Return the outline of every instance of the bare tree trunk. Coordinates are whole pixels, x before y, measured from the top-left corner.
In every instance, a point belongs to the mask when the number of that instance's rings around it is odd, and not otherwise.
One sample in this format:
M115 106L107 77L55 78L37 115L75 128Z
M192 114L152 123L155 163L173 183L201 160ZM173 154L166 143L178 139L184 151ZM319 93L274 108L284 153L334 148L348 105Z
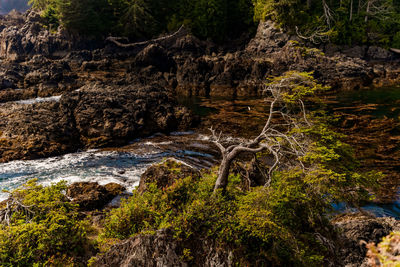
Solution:
M326 2L325 0L322 0L322 3L324 12L324 16L327 24L329 28L331 28L332 12L332 11L329 6Z
M222 157L222 161L220 165L217 179L214 188L214 196L221 188L224 193L228 184L230 167L235 159L242 153L250 153L254 155L265 150L269 155L273 157L272 162L269 167L267 180L264 186L269 186L273 175L274 171L280 168L289 168L293 166L301 166L304 170L304 165L300 160L306 153L306 148L309 144L301 132L297 133L292 133L292 129L300 129L304 126L309 126L303 101L297 98L298 107L300 108L302 116L298 116L298 111L293 115L285 104L284 91L290 91L293 87L293 81L302 85L311 88L316 86L314 80L303 76L297 73L294 73L287 77L276 83L271 83L265 91L270 93L272 98L268 118L263 129L258 136L251 140L241 140L240 143L227 146L224 145L221 139L222 131L218 135L214 129L210 128L213 142L220 150ZM279 117L285 122L274 125L273 120L274 115ZM279 131L273 126L280 127Z
M369 0L367 2L366 14L365 19L365 23L369 22L368 21L368 15L370 11L370 7L371 1Z
M232 162L233 161L228 158L230 157L224 157L221 163L217 180L215 184L214 190L214 194L217 190L221 189L225 191L227 184L228 184L229 172Z
M353 13L353 0L351 0L350 5L350 14L349 21L352 21Z

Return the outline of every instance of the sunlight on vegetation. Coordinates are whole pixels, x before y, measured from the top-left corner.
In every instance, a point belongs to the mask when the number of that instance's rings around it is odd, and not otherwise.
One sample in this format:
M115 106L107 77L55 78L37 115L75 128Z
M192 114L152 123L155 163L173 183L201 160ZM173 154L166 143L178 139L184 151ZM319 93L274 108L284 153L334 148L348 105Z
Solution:
M66 183L62 182L46 187L37 184L37 180L32 180L23 186L11 192L9 199L1 203L2 207L0 217L1 222L0 227L0 261L3 266L34 266L50 265L55 266L72 264L75 257L85 256L85 248L88 249L92 246L91 242L87 239L87 233L90 228L89 224L86 220L82 220L77 211L77 206L70 203L65 196Z

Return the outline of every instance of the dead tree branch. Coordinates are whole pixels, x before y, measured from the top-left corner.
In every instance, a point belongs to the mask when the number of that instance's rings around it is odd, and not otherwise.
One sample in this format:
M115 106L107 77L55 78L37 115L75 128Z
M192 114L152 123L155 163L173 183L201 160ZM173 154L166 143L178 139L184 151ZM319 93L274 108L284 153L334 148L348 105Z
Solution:
M304 40L310 41L315 44L318 44L328 42L330 38L329 31L326 27L327 26L322 26L315 29L314 30L304 34L300 33L300 32L297 26L294 28L296 29L296 33L298 37Z
M10 196L10 198L6 200L6 204L5 208L1 209L0 212L0 223L3 224L10 226L11 222L11 217L12 219L13 214L20 213L26 215L27 221L28 222L32 219L35 213L31 210L31 206L27 206L22 203L17 199L12 196Z
M286 77L276 84L269 85L264 91L269 95L270 99L269 115L263 129L258 136L251 140L246 141L226 147L222 138L222 133L217 133L215 129L211 128L212 140L215 145L219 148L222 156L222 161L220 166L217 180L214 189L214 193L221 189L225 190L228 183L229 170L233 161L242 153L251 153L255 154L259 152L266 151L273 159L269 167L265 186L269 186L274 171L278 169L287 169L298 165L304 169L304 166L300 159L307 153L308 142L301 131L292 131L295 129L299 129L303 127L309 127L310 123L307 118L304 102L300 99L295 102L297 108L289 107L284 98L286 89L295 82L303 83L301 76L294 75L291 77ZM286 123L276 123L277 120L282 120Z
M119 47L126 48L133 48L138 46L142 46L163 41L166 41L170 39L175 38L187 33L187 32L184 25L182 25L177 31L172 34L154 39L149 40L141 42L140 42L125 44L117 40L121 40L121 37L110 37L106 38L106 41L109 41L113 43Z

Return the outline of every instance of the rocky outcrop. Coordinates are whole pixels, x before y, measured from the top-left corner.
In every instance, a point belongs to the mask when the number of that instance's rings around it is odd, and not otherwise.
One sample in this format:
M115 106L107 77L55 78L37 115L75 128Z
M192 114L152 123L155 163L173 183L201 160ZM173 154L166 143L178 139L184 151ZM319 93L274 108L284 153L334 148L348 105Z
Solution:
M130 138L153 133L188 128L192 123L192 117L187 111L176 104L169 95L224 97L261 96L266 76L279 75L289 70L313 71L318 80L337 89L356 89L371 85L389 85L399 81L400 64L383 62L371 64L364 59L388 58L391 52L373 47L363 47L350 53L354 55L363 55L363 59L345 56L341 50L331 47L332 53L324 53L320 50L307 47L296 38L290 36L268 21L260 24L256 35L244 49L224 50L209 42L202 41L189 34L170 39L166 42L151 42L138 48L120 47L111 42L94 43L81 41L78 37L73 37L60 30L54 34L41 26L40 16L31 10L22 15L17 13L0 18L0 104L0 112L4 118L0 123L0 156L2 161L19 158L23 159L58 154L84 147L94 147L123 144ZM58 103L48 102L22 106L11 102L39 97L62 97Z
M343 266L352 267L361 266L368 267L366 256L367 251L366 244L371 243L379 243L382 239L384 237L390 234L391 232L400 230L400 222L392 218L388 217L376 218L358 214L351 214L336 218L333 222L340 232L340 242L336 245L339 247L340 259L341 257Z
M49 57L57 57L59 58L64 56L73 48L80 49L94 45L91 43L70 35L66 31L61 28L55 33L49 29L43 27L41 15L33 10L29 10L23 14L16 12L12 12L0 19L0 25L5 25L4 29L0 32L0 58L12 61L21 61L38 54Z
M0 114L2 119L0 123L0 161L8 161L14 159L27 159L57 155L80 148L98 147L123 144L135 138L161 132L165 133L191 126L190 113L186 108L177 109L177 105L162 88L151 86L134 86L112 87L95 85L73 92L64 94L59 101L55 100L40 103L28 104L18 104L8 103L0 106Z
M112 199L121 194L125 191L124 187L118 184L112 183L107 184L103 186L93 182L79 182L68 186L67 190L66 195L71 199L72 203L79 205L79 209L83 211L91 211L97 209L101 209L111 201Z
M173 229L161 229L154 234L144 235L140 235L123 241L111 247L105 254L99 255L94 262L96 266L206 266L232 266L236 262L240 262L240 254L235 253L227 247L218 247L215 242L200 237L192 236L190 241L184 241L173 238ZM326 266L341 266L352 267L361 266L368 267L366 256L367 250L366 245L369 243L379 243L382 239L393 231L398 231L400 228L400 222L392 218L378 218L370 217L358 214L353 214L336 218L333 222L338 232L338 238L334 242L330 241L328 243L333 245L332 250L336 251L332 259L326 258L325 262Z
M183 163L177 161L173 159L169 159L161 163L153 165L149 167L141 177L140 182L138 189L139 192L143 192L147 189L147 185L151 183L156 183L158 188L165 188L172 185L176 180L183 179L187 177L191 177L195 180L200 178L200 174L199 171Z
M111 247L109 251L97 258L94 262L94 266L115 267L140 266L146 267L159 266L179 266L183 267L190 266L202 266L225 267L232 266L232 259L233 255L227 250L219 249L214 242L207 240L197 240L188 245L173 238L173 231L169 229L158 230L154 235L140 235L126 240Z
M288 35L270 21L260 23L256 36L248 42L247 48L228 51L220 48L209 42L201 41L189 34L176 36L165 42L153 42L136 47L120 47L111 42L91 43L69 35L61 30L56 33L50 33L40 25L40 16L32 10L22 15L16 15L0 20L0 24L4 25L0 35L0 57L7 62L0 69L0 102L15 100L47 95L54 95L77 89L88 81L102 81L108 83L111 79L118 80L123 84L130 82L145 84L156 84L165 87L179 95L194 96L220 96L229 97L261 95L266 77L270 75L280 75L287 70L314 71L316 76L320 81L337 89L356 89L375 84L390 84L398 81L399 64L388 61L396 58L394 53L378 47L357 47L349 48L330 45L321 46L319 50L303 43L299 38ZM22 64L12 64L16 61L26 61ZM382 61L375 68L376 60ZM374 65L367 60L374 60Z

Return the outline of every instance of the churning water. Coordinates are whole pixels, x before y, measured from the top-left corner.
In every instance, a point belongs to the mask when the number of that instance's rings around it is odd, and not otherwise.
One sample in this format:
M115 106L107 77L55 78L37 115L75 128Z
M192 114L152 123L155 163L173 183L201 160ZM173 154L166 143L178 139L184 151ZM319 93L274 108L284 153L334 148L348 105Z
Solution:
M130 145L122 149L115 149L110 151L100 150L91 150L73 153L60 156L37 160L15 161L0 164L0 189L5 190L10 190L22 185L31 179L37 178L41 184L50 184L61 180L65 180L69 183L81 181L97 182L100 184L106 184L112 182L118 183L125 186L129 192L138 185L140 177L147 167L155 162L159 162L166 158L174 158L194 167L199 169L204 168L211 167L216 161L215 157L207 152L213 150L210 143L203 136L190 133L176 133L170 136L156 136L152 138L137 140ZM0 192L0 200L4 199L9 195L5 192ZM191 145L185 144L191 140Z

